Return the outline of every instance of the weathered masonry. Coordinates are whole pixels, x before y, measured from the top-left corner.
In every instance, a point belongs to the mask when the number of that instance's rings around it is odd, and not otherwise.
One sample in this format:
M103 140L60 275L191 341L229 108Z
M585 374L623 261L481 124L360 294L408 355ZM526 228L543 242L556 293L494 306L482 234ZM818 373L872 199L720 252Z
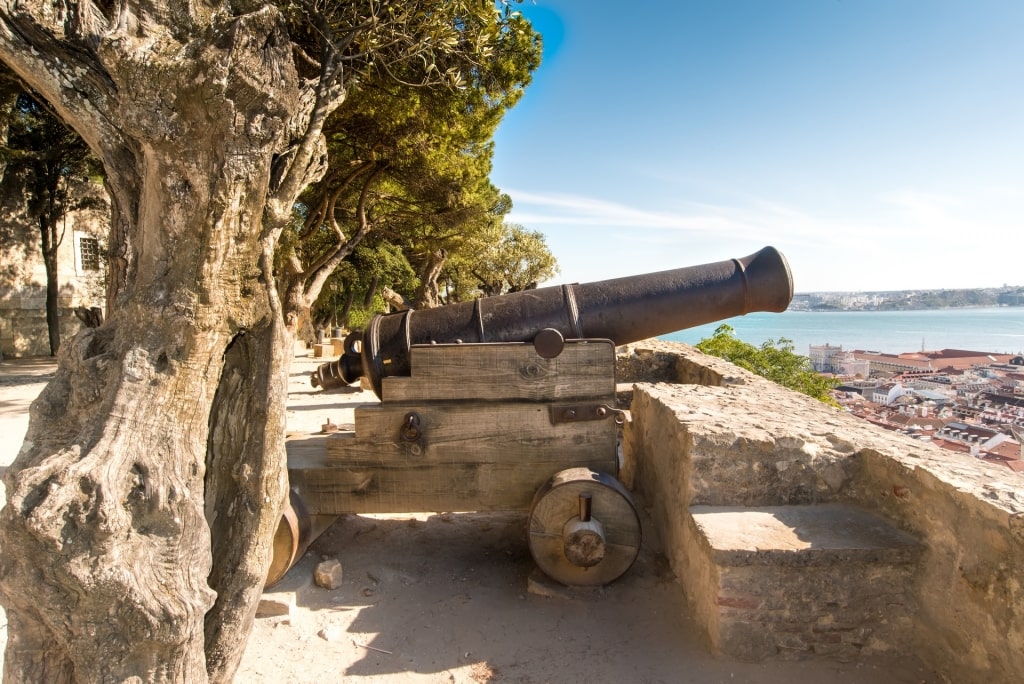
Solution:
M632 381L631 418L625 429L626 466L622 477L652 517L681 588L713 651L747 661L831 656L846 659L878 653L911 653L951 682L1017 682L1024 671L1024 482L1018 474L880 429L683 345L644 341L619 358L619 379Z

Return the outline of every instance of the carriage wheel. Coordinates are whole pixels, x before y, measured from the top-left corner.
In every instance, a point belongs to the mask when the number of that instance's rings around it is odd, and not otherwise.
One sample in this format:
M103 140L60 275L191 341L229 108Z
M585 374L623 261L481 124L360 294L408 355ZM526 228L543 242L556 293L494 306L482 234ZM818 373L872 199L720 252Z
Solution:
M614 581L629 569L639 553L641 536L639 516L628 492L622 484L612 476L585 468L571 468L557 473L535 494L528 519L528 544L535 562L549 577L566 585L589 586L603 585Z
M310 516L300 497L294 490L289 490L289 499L282 510L282 515L272 542L272 556L264 587L269 588L282 579L287 572L299 559L309 543L311 526Z

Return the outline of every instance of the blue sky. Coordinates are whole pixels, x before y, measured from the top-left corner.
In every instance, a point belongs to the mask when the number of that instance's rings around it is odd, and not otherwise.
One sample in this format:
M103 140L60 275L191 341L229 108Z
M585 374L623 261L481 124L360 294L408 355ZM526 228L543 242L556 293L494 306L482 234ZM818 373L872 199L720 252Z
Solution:
M584 282L743 256L771 243L789 258L797 291L876 290L1024 285L1024 259L1016 246L1024 243L1024 0L678 0L674 2L529 0L519 6L545 37L544 60L520 104L508 113L497 134L493 182L512 197L514 208L507 220L543 232L562 269L555 282Z

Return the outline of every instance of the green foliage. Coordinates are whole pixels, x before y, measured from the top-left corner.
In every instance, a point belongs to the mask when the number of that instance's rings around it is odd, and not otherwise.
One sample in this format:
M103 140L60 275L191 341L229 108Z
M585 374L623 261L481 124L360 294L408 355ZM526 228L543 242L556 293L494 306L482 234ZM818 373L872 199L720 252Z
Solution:
M373 296L369 306L354 306L349 310L348 315L343 326L349 330L363 330L375 315L388 312L389 308L387 302L378 294Z
M380 48L381 58L362 63L360 79L351 82L348 97L324 124L329 156L329 172L301 196L300 215L292 236L282 236L280 264L288 262L312 284L316 268L335 268L328 254L350 259L353 248L373 236L401 249L422 282L437 278L436 263L471 252L477 234L499 227L512 203L490 181L493 133L505 112L520 98L540 60L540 38L510 4L474 1L440 3L420 1L380 7L358 3L332 9L334 19L355 25L358 12L387 13L388 37L375 28L359 39L365 50L402 43L422 51L417 58ZM381 281L401 292L401 282ZM315 284L306 291L316 297ZM330 308L324 301L317 308Z
M442 279L445 283L451 301L463 301L480 296L490 296L530 289L555 276L559 270L556 259L548 247L543 234L515 224L502 223L482 230L469 241L466 250L450 259L445 267Z
M2 114L7 128L6 144L0 148L0 158L5 163L4 176L18 175L24 184L29 215L51 227L69 211L79 208L83 200L71 192L75 183L89 181L98 172L99 164L82 138L57 118L30 93L22 90L14 99L13 106Z
M399 247L386 242L381 242L373 246L365 245L358 247L351 257L332 273L312 310L312 316L315 324L324 327L342 326L351 329L361 329L376 313L384 313L389 310L388 303L380 296L381 289L386 285L405 297L410 297L420 282Z
M712 337L703 339L695 346L701 352L718 357L790 389L794 390L831 405L837 404L830 396L829 391L834 385L833 381L813 371L809 358L795 353L793 344L790 339L768 340L758 347L737 339L733 327L722 323Z

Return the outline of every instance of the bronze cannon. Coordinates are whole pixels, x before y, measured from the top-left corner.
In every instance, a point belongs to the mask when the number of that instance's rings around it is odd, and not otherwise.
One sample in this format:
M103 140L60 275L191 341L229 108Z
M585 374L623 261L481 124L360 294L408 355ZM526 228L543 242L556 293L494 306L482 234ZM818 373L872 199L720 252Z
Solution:
M771 246L746 257L631 277L537 289L431 309L379 315L361 332L346 337L342 357L317 369L313 385L349 384L366 376L381 402L355 410L355 430L325 436L323 448L289 456L291 499L275 541L275 558L268 581L275 581L301 555L317 528L337 515L437 511L528 511L528 544L536 564L553 579L569 585L608 584L630 568L640 549L640 521L627 488L617 479L621 462L620 429L627 416L615 404L615 347L755 311L782 312L794 296L792 278L786 258Z

